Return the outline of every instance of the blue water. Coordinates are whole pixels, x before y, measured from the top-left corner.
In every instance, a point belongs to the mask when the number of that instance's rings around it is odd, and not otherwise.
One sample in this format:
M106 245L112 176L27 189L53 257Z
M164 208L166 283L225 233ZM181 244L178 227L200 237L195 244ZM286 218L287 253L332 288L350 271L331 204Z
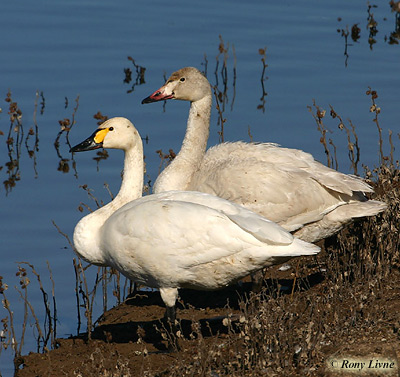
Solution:
M39 141L35 165L22 142L19 164L20 180L8 191L0 184L1 218L0 223L1 255L0 274L9 287L6 293L16 317L16 330L19 335L24 305L14 287L18 285L16 261L27 261L35 265L49 292L51 288L46 262L50 264L54 276L58 311L58 336L76 333L75 280L72 263L73 254L66 240L53 226L52 220L71 238L74 226L83 215L76 209L81 202L92 204L79 185L88 184L97 198L109 202L109 195L102 185L107 182L114 194L119 190L122 152L110 151L110 157L97 166L94 152L76 155L77 175L69 160L70 172L64 173L57 170L59 160L53 143L60 129L58 121L72 116L78 94L79 107L75 115L76 122L69 136L72 144L76 144L91 134L96 125L93 115L99 111L108 116L125 116L132 120L142 135L149 138L145 151L148 177L154 182L160 165L157 149L178 151L183 137L189 104L176 101L163 104L141 105L141 100L163 84L163 77L184 66L194 66L207 71L210 81L215 84L214 70L221 36L227 50L228 100L225 109L225 140L249 140L249 128L254 141L272 141L290 147L306 150L326 164L326 159L313 118L307 109L314 101L328 111L330 103L344 120L351 119L358 132L362 163L372 166L379 164L377 133L369 108L371 103L365 92L369 86L378 91L378 103L382 110L380 121L384 133L385 153L389 152L388 129L393 130L395 146L399 144L400 110L398 105L400 46L388 44L384 38L394 31L395 17L386 1L372 10L379 31L372 49L368 45L367 1L340 1L327 3L318 1L276 2L208 0L191 4L185 1L114 2L108 1L32 1L4 2L0 16L1 33L0 86L0 130L5 134L0 136L0 177L2 182L7 179L5 163L9 161L6 140L10 125L6 95L9 90L21 110L25 136L34 122L36 92L43 93L45 103L42 115L39 95L36 117ZM337 122L326 118L326 124L336 145L339 170L351 173L345 134L336 128ZM359 23L362 35L358 42L349 41L347 67L344 54L345 40L336 30ZM262 63L258 50L265 47L266 51L265 110L257 109L262 95L261 81ZM146 69L144 84L138 85L129 93L136 76L128 55ZM0 353L0 370L4 377L12 374L11 351ZM214 106L211 124L210 146L219 141L218 114ZM28 297L39 313L42 306L41 293L32 284ZM24 353L35 349L32 329L28 327ZM133 69L133 83L124 83L124 67ZM71 159L63 136L59 149L63 158ZM100 299L96 305L96 314L102 313ZM233 88L233 67L238 75ZM8 314L1 307L0 319ZM223 55L219 59L221 69Z

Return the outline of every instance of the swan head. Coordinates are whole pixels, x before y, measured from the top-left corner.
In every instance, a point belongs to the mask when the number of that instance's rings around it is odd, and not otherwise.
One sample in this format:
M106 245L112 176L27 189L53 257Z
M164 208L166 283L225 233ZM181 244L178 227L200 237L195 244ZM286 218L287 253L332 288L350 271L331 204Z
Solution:
M143 100L142 104L161 101L162 100L174 99L195 102L207 96L211 96L211 89L210 84L207 79L197 68L191 67L185 67L173 73L162 87Z
M126 151L141 143L140 135L134 126L128 119L121 117L116 117L108 120L100 125L96 131L89 137L82 142L76 145L70 149L70 152L76 152L87 151L102 148L106 148L121 149Z

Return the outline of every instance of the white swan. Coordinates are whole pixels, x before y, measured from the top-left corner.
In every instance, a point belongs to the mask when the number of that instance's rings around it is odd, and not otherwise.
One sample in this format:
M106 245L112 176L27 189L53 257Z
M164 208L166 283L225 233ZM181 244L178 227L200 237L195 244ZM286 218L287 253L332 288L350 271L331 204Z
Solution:
M167 308L167 313L173 324L175 315L174 307L180 287L204 290L212 290L222 288L262 267L280 263L295 256L318 254L319 248L294 237L280 226L243 207L212 195L191 191L173 191L142 197L143 175L143 149L140 135L131 122L124 118L112 118L101 125L89 138L72 148L72 152L91 150L99 147L122 149L125 153L123 180L119 193L110 203L81 219L75 227L73 238L76 253L88 262L98 265L114 267L130 279L150 287L159 288L163 300Z
M173 73L163 86L141 102L146 103L170 99L186 100L191 102L186 134L180 151L170 165L165 168L156 181L154 187L155 193L171 190L193 190L209 193L237 203L272 220L305 241L314 242L335 234L346 224L356 218L375 215L387 208L385 203L373 200L368 200L364 193L373 192L372 188L359 177L344 174L331 169L316 161L311 155L300 150L283 148L274 143L248 143L240 142L219 144L206 151L209 129L212 96L209 82L200 71L192 67L187 67Z

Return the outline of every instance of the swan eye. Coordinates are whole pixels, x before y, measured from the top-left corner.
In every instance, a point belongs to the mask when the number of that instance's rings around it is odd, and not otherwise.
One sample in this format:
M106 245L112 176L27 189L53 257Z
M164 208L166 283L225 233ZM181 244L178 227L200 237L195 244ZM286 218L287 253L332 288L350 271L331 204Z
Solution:
M179 79L181 80L179 81L184 82L185 80L185 78L183 77Z
M113 127L109 127L109 131L113 131L115 129Z

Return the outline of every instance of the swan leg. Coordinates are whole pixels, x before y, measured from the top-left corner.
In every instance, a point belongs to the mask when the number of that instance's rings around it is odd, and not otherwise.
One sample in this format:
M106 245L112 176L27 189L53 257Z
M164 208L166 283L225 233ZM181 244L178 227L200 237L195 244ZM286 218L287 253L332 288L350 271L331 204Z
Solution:
M167 306L166 308L166 312L165 313L164 318L172 324L174 324L176 320L176 311L175 306L171 307Z
M176 310L175 306L169 307L171 306L167 306L166 309L164 317L166 321L167 330L168 334L168 351L171 352L175 352L180 350L180 347L178 343L178 338L177 334L179 329L178 328L176 318Z
M259 270L251 274L252 288L252 292L256 293L260 293L261 291L264 279L264 270L262 269Z
M178 296L178 290L175 288L160 288L160 293L163 300L166 306L166 309L164 317L167 323L168 339L168 351L173 352L181 350L178 343L178 338L177 334L178 332L178 328L176 318L176 312L175 303Z

